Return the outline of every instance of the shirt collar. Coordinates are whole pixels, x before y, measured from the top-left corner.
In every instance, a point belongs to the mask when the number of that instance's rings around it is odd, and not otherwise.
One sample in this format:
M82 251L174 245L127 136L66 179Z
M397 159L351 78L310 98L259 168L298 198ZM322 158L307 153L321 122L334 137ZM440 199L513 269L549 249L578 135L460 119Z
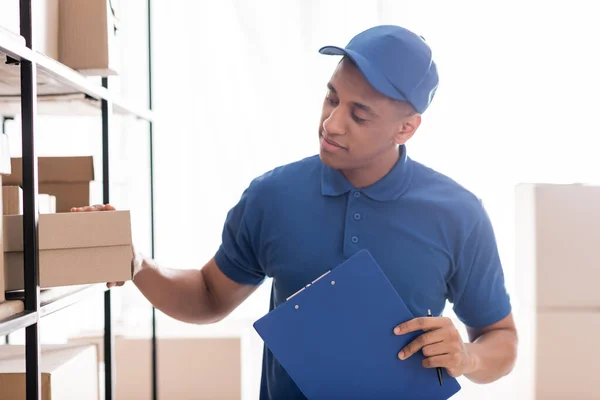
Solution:
M401 153L399 160L389 172L381 179L370 186L358 189L363 193L374 200L381 201L388 201L395 200L401 196L409 186L413 173L413 167L411 159L407 156L406 145L402 145L398 148ZM338 196L356 189L344 176L339 170L330 167L322 163L321 186L322 194L326 196Z

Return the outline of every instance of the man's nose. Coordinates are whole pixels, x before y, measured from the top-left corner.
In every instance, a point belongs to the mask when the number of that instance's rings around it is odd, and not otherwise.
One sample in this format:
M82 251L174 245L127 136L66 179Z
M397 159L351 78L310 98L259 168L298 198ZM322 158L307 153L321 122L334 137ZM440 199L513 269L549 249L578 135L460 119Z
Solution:
M345 133L343 120L341 111L339 107L332 110L328 117L323 121L323 128L325 132L329 135L340 135Z

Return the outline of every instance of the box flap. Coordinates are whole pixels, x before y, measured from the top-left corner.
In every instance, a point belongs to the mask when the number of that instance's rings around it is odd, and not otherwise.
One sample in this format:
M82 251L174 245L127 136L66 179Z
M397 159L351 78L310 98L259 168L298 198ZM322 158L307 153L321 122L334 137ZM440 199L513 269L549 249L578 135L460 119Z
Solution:
M77 156L75 157L38 157L38 183L59 183L88 182L94 180L93 156ZM3 185L22 185L22 158L11 158L11 174L5 177Z
M96 212L59 213L55 214L39 214L39 249L43 250L131 245L132 237L129 211L102 211ZM3 216L4 252L19 252L23 250L22 237L22 215Z

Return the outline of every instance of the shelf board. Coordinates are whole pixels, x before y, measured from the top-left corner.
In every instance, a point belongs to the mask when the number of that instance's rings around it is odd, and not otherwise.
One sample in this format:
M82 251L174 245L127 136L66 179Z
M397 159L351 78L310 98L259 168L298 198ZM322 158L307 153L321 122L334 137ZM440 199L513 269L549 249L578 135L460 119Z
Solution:
M24 328L36 322L38 314L40 318L44 317L53 313L64 309L95 294L101 294L108 290L106 284L96 284L92 285L86 285L49 289L41 291L40 296L40 308L38 313L21 312L4 320L0 320L0 336L5 335L19 329ZM24 291L6 292L6 297L7 301L24 301Z
M38 318L38 313L34 312L22 312L0 322L0 336L4 336L13 332L27 327L37 322Z
M100 115L100 106L103 99L112 103L116 114L131 115L148 121L152 121L152 112L145 108L132 107L116 97L105 88L92 81L87 77L73 70L57 61L26 47L22 37L0 27L0 111L6 114L15 110L20 111L20 65L6 62L10 59L17 60L28 60L37 63L38 97L39 109L42 114L46 110L52 110L60 114L71 115L74 98L79 95L80 101L87 102L86 115ZM54 107L46 107L49 102L54 102ZM3 111L4 107L10 111ZM80 111L75 113L80 115Z

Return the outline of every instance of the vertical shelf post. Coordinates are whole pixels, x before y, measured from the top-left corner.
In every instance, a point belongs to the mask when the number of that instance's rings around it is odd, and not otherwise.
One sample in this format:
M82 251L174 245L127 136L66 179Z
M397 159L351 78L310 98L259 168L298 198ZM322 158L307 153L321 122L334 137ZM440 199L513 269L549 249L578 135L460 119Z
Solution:
M37 204L38 182L38 166L34 139L37 108L37 87L36 64L28 60L21 60L20 70L21 76L21 108L22 130L22 168L23 200L23 238L25 310L38 313L40 305L39 294L40 294L38 266L38 209ZM26 373L26 400L39 400L41 395L41 381L39 365L40 358L39 319L35 323L27 327L25 333ZM32 41L32 0L20 0L19 6L20 12L20 33L25 39L26 45L29 49L34 49Z
M104 346L105 390L105 400L112 400L114 397L114 388L113 384L115 376L114 365L114 353L112 323L112 311L111 290L107 290L104 295ZM102 154L103 182L103 204L110 204L109 155L109 136L112 117L112 103L103 99L101 104L102 116ZM102 86L108 89L108 77L102 77Z
M150 208L151 230L151 257L155 258L155 227L154 218L155 214L154 203L154 147L153 122L149 120L149 141L150 185ZM151 366L152 370L152 400L158 400L158 379L157 362L156 311L155 307L151 305L152 319L152 331L151 340L152 362ZM148 30L147 34L148 44L148 106L150 111L152 111L153 103L152 80L153 79L152 72L152 0L148 0L147 5L147 26Z

